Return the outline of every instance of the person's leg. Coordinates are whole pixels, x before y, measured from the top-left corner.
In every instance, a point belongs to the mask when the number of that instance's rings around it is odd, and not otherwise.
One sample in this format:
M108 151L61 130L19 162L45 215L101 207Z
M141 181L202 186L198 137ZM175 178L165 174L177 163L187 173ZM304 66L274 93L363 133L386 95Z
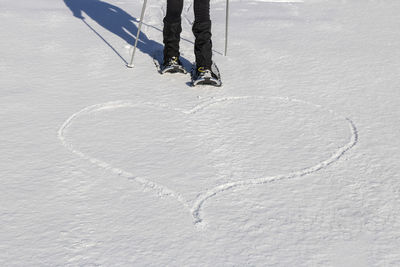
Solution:
M180 53L179 52L179 48L180 34L182 30L181 25L181 15L183 7L183 0L167 0L167 10L166 15L163 21L164 23L163 33L164 51L164 62L169 59L173 57L179 58Z
M194 49L196 60L196 68L202 67L210 70L212 63L212 50L211 31L210 8L210 0L194 0L194 6L195 20L192 28L195 39L195 44Z

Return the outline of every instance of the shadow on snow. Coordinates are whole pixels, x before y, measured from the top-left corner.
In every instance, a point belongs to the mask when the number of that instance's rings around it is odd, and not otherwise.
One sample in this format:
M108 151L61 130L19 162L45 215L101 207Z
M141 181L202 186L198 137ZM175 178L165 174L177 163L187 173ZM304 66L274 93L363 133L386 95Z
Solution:
M101 26L121 38L133 47L135 42L138 29L135 23L139 20L130 15L122 9L116 6L100 0L64 0L64 2L76 18L81 19L84 24L89 28L113 50L123 61L125 64L129 64L112 45L91 26L87 23L83 14L84 13ZM162 51L163 45L153 40L150 40L142 31L139 36L137 47L140 51L152 57L158 51ZM182 58L181 60L190 64L187 60ZM152 26L150 26L160 31L162 31Z

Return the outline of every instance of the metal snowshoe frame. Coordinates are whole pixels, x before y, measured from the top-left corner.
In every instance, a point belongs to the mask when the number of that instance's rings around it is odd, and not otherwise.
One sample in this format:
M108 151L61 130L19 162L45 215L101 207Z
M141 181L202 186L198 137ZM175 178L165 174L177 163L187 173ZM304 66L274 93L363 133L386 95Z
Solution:
M160 67L160 72L161 74L170 73L181 73L186 74L187 72L183 65L179 64L175 64L173 65L168 65L170 66L162 65Z
M146 7L147 3L147 0L144 0L142 7L142 9L137 33L135 42L131 58L130 62L127 66L127 67L132 68L134 67L133 63L138 41L142 26ZM228 31L229 11L229 0L226 0L226 16L225 35L225 49L224 53L225 57L227 55L228 41Z
M213 63L210 70L208 70L210 73L211 74L207 77L206 77L199 79L196 74L196 69L192 69L192 79L191 84L192 86L203 85L210 85L218 87L221 87L222 85L220 73L218 68L214 61ZM212 77L211 72L217 77Z

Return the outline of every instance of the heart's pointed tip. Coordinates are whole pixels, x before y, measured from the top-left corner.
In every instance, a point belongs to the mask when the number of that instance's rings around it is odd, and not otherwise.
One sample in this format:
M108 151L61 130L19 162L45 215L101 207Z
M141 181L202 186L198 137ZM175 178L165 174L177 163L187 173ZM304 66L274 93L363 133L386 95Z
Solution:
M200 218L196 218L194 222L193 223L196 229L196 230L201 231L203 231L207 229L208 228L208 224L201 219Z

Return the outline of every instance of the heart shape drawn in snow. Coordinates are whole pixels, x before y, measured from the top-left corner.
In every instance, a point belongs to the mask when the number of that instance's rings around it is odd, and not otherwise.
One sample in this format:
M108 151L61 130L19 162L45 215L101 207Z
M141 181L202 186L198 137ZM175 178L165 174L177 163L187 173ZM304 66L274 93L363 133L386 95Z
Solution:
M357 128L352 120L324 107L300 100L278 97L241 96L207 100L188 110L176 108L154 103L136 103L129 101L115 101L89 106L70 116L59 129L58 137L64 146L73 153L99 167L137 182L146 188L154 191L161 197L168 196L174 198L190 210L195 225L202 222L202 207L206 200L220 193L236 187L253 186L279 180L300 177L319 171L338 160L345 153L357 144L358 138ZM128 154L128 158L134 160L126 166L134 166L135 174L121 168L121 162L115 163L112 152L97 152L101 157L94 157L83 148L77 148L66 137L67 130L74 125L82 126L77 128L79 133L89 123L97 118L96 125L100 129L88 131L94 135L89 140L112 134L118 126L103 125L104 120L99 114L109 114L124 110L117 118L110 118L111 122L123 120L127 109L139 109L139 112L130 112L130 117L121 123L123 129L137 119L135 127L126 131L125 135L134 138L121 148L133 147L134 151ZM182 193L170 188L179 188L183 183ZM104 134L98 133L107 128L110 133ZM194 192L189 192L190 186L194 187ZM187 180L181 178L186 175L190 175ZM99 142L109 144L107 139ZM339 127L343 123L349 127ZM342 133L338 139L336 132ZM169 171L174 173L166 176ZM163 176L162 180L156 176ZM78 124L85 119L89 120Z

